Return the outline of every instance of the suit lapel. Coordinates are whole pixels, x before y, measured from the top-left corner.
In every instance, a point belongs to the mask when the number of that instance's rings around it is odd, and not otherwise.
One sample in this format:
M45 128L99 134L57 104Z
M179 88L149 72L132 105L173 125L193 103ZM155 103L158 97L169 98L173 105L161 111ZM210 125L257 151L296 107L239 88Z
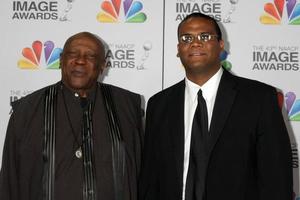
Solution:
M185 84L184 80L180 82L179 82L175 88L173 90L169 96L168 100L169 104L168 115L166 115L171 117L168 121L168 126L170 129L169 133L171 134L170 137L172 142L173 150L173 155L176 161L176 168L180 185L181 188L182 186L183 169L184 149L184 98Z
M184 80L176 85L171 92L167 100L169 102L168 113L169 114L165 116L170 116L170 119L168 120L168 124L170 136L173 148L173 155L176 161L176 167L180 188L182 188L183 172L184 146L184 98L185 84ZM236 91L233 87L237 84L233 79L235 77L225 70L224 70L219 86L215 102L209 134L211 135L208 147L208 159L218 139L225 124L227 118L229 114L234 101L236 95Z
M210 140L208 147L208 158L210 157L212 150L214 147L221 133L226 121L234 101L236 94L236 89L235 91L234 87L236 84L234 80L234 76L225 70L224 69L223 73L218 89L214 106L210 128L209 134L211 135Z

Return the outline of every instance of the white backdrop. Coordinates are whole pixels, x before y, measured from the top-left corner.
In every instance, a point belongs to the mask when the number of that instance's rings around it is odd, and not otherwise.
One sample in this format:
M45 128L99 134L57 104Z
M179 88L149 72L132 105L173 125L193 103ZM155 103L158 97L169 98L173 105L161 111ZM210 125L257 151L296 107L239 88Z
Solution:
M143 95L146 103L150 96L184 78L184 72L181 64L177 56L177 25L189 12L200 12L211 15L221 22L227 51L223 54L223 62L235 74L268 83L276 87L281 95L282 110L289 132L292 143L295 199L300 200L299 187L299 160L298 145L300 141L300 93L299 78L300 68L299 64L300 32L300 0L256 0L252 1L240 0L158 0L153 1L139 0L78 0L31 0L0 1L0 40L1 44L0 53L1 64L0 73L1 94L0 105L0 158L1 158L6 129L11 108L10 103L35 90L60 80L60 71L58 67L58 57L65 40L73 34L82 31L89 31L97 34L105 40L110 49L108 67L103 78L104 82L120 86Z

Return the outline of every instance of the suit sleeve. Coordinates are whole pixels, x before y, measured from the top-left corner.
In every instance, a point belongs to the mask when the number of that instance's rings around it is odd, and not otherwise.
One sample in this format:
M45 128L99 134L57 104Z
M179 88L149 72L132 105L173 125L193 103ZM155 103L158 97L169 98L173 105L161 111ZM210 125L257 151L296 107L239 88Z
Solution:
M277 99L277 93L274 88L266 93L262 100L262 110L259 121L257 143L257 165L258 185L260 200L285 200L292 199L292 187L293 181L292 174L292 170L291 147L288 134Z
M139 200L154 200L158 199L157 196L157 189L158 185L156 183L158 170L157 172L157 165L155 153L155 125L153 122L153 118L154 118L153 114L154 108L152 99L151 98L148 102L147 110L146 115L146 120L145 139L142 157L142 161L140 178L139 183L139 190L138 192Z
M141 153L144 140L143 122L143 113L141 103L141 97L142 96L138 95L136 107L137 107L136 113L137 119L136 118L137 124L137 128L136 126L137 132L137 133L135 137L135 148L136 164L137 174L141 173L140 172L141 161L142 153Z
M18 153L17 146L18 148L17 140L15 136L16 129L15 118L15 113L13 113L10 118L7 130L6 137L4 145L2 160L2 167L0 173L0 199L3 200L17 200L19 199L18 194L19 196L18 179L18 172L17 174L18 168L18 158L17 151Z

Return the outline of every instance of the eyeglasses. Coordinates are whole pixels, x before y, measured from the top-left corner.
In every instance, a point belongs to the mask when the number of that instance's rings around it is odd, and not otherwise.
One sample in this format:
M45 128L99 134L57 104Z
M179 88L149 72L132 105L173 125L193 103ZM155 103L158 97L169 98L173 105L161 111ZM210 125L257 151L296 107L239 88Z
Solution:
M196 38L200 41L205 42L207 42L213 39L213 38L217 38L218 40L219 36L215 34L205 33L201 33L196 35L188 34L184 34L180 36L180 40L181 42L186 44L190 44L195 41L195 37Z

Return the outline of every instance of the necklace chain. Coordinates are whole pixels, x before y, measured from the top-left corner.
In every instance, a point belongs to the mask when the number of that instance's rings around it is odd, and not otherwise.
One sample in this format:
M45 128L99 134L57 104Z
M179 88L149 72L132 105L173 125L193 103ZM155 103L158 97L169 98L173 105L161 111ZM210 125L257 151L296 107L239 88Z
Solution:
M80 144L78 137L77 137L73 126L72 123L68 109L65 97L64 87L62 83L61 87L62 91L63 102L67 117L68 122L71 129L72 134L78 147L75 153L75 154L77 158L81 158L82 156L82 143ZM98 84L96 86L96 90L94 98L94 100L92 108L92 113L93 113L95 105L96 99L97 94Z
M70 116L66 102L64 89L62 86L62 94L64 106L66 113L68 122L71 129L71 131L76 143L77 143L78 147L79 148L80 148L82 144L79 143L79 141L78 137L77 137L73 126L71 121Z

